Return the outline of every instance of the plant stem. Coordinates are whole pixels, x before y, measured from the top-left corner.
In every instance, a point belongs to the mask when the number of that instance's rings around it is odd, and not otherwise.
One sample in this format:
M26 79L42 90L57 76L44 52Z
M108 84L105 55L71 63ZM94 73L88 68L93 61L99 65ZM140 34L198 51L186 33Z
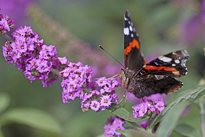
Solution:
M153 115L152 111L151 114L149 116L147 126L147 131L151 133L152 133L152 128L150 128L150 123L152 119L152 113Z
M52 72L59 76L60 75L58 70L51 68L51 72Z
M204 105L202 100L199 104L200 106L200 111L201 109L200 113L201 125L201 127L202 137L205 137L205 130L204 117Z
M147 128L149 128L150 124L151 117L148 118Z
M1 34L1 35L11 42L15 42L11 39L11 37L6 34Z
M153 115L152 111L150 115L149 115L147 127L148 129L150 126L150 122L152 118L152 113Z

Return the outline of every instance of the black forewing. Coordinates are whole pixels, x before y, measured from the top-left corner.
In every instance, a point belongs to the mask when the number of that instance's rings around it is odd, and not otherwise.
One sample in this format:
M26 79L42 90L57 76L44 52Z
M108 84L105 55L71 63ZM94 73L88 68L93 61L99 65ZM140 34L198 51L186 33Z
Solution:
M125 12L124 21L124 52L125 68L127 69L134 70L132 71L136 72L142 68L145 63L145 60L141 52L140 51L140 40L138 34L137 34L130 17L130 15L128 11Z

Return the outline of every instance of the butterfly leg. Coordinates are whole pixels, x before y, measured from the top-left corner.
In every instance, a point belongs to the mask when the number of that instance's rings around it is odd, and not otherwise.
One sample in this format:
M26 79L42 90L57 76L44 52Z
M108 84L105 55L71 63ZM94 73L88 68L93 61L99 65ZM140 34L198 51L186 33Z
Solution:
M113 109L112 108L112 113L116 108L118 106L119 106L122 101L126 98L127 91L126 89L122 98L117 105L115 105ZM125 104L126 103L124 103L123 108Z
M120 74L117 74L109 78L108 78L104 80L108 80L114 78L116 79L120 77Z
M123 96L125 96L125 100L123 106L124 108L127 98L128 94L127 90L126 90Z

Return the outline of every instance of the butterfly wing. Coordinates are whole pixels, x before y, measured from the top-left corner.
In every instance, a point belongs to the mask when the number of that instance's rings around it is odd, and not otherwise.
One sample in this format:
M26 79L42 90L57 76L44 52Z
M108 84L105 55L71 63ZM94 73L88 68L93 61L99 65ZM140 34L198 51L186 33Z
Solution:
M128 91L133 93L136 97L141 98L145 96L149 96L153 94L159 93L163 93L167 94L169 93L177 90L183 86L182 82L175 79L175 77L181 77L186 76L187 72L187 69L185 64L186 62L190 57L187 51L185 50L179 50L181 51L177 51L161 56L145 65L143 68L133 75L135 80L131 81L131 82L128 88Z
M186 76L187 73L186 62L190 57L187 51L185 50L178 50L180 51L175 51L171 53L161 56L150 62L145 65L140 71L135 74L135 76L148 75L160 75L174 77L181 77Z
M144 75L139 78L130 82L128 89L128 91L134 94L137 98L141 98L145 96L150 96L150 95L159 93L162 94L167 94L171 92L173 92L177 90L183 86L183 83L180 81L179 81L172 77L167 76L151 75Z
M132 71L136 72L142 68L146 63L146 62L141 52L140 51L140 40L138 34L137 34L130 17L130 15L128 11L126 11L124 17L124 54L125 68L128 69L132 70Z

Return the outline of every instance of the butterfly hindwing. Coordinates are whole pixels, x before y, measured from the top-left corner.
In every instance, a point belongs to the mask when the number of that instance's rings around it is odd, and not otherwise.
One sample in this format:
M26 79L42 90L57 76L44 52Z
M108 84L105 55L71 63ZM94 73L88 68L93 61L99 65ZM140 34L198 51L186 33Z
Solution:
M128 91L134 94L137 98L141 98L145 96L150 96L150 95L159 93L162 94L167 94L169 93L177 90L183 86L183 83L180 81L179 81L172 77L167 76L151 75L143 75L143 76L130 82L130 85L128 87Z
M127 68L131 70L136 72L142 68L145 63L146 65L145 61L144 57L143 57L141 52L140 51L140 40L138 34L137 34L132 22L128 11L125 12L124 21L124 52L125 68Z

